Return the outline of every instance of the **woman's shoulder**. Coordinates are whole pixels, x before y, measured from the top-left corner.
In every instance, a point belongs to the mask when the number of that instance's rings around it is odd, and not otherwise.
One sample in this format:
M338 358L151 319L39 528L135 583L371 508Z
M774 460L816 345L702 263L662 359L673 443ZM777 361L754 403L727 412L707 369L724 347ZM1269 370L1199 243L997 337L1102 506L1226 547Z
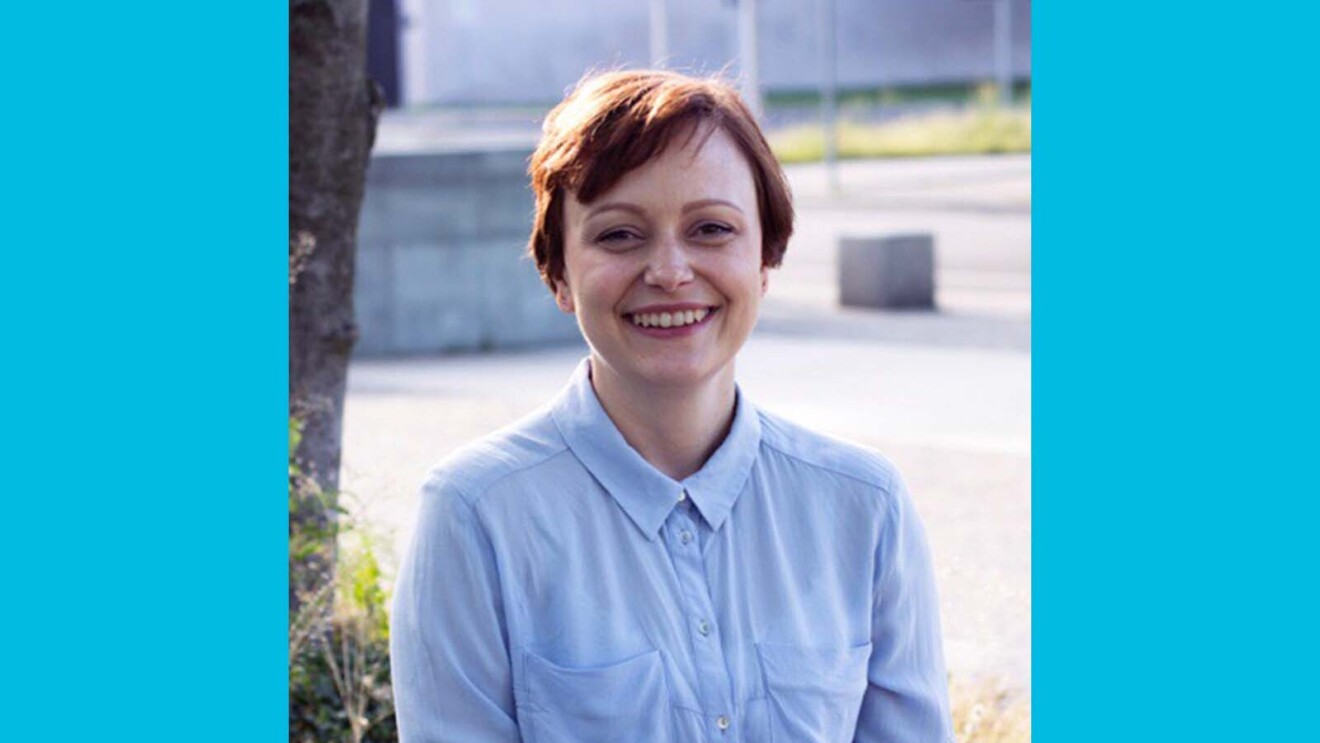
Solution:
M431 469L423 486L423 495L447 493L465 500L470 506L497 483L520 473L525 473L549 462L567 450L567 446L550 416L547 408L543 408L515 422L497 430L450 453Z
M802 467L809 468L825 475L852 480L888 493L897 489L900 476L894 464L876 449L835 436L822 433L777 415L758 409L762 432L762 445Z

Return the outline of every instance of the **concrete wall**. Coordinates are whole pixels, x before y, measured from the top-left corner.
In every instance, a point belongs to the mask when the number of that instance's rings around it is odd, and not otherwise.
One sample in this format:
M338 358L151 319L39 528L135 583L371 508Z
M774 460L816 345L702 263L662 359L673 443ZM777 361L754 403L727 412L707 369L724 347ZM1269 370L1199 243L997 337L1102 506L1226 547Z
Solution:
M534 207L525 172L529 148L470 151L384 152L372 156L360 222L355 288L355 310L360 332L356 355L370 356L500 348L571 340L579 336L573 317L560 313L524 251Z
M572 0L400 0L406 22L402 31L404 104L409 105L486 103L554 103L587 69L649 65L649 18L647 1L612 2ZM994 78L993 3L986 0L836 0L839 85L854 87L978 82ZM758 0L760 78L764 90L813 88L820 82L818 4L815 0ZM713 73L727 65L737 74L736 4L724 0L669 0L668 36L671 68ZM1031 0L1012 0L1013 75L1021 80L1031 76Z

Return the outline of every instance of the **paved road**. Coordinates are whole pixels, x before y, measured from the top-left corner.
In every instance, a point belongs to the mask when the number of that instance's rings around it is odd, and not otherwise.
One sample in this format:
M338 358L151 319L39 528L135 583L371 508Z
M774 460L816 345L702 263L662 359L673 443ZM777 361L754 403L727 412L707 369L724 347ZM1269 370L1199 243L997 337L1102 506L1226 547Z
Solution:
M957 679L998 678L1017 688L1030 688L1031 625L1030 162L1029 156L846 163L840 172L841 193L832 196L820 165L790 168L800 221L783 269L773 275L762 318L739 362L740 383L760 405L816 428L880 448L904 470L930 535L939 580L950 669ZM344 485L398 550L408 537L418 486L427 469L449 451L536 408L560 389L584 350L581 345L496 354L360 361L351 365L344 435ZM878 313L838 310L834 285L833 238L845 232L931 231L937 236L939 313Z

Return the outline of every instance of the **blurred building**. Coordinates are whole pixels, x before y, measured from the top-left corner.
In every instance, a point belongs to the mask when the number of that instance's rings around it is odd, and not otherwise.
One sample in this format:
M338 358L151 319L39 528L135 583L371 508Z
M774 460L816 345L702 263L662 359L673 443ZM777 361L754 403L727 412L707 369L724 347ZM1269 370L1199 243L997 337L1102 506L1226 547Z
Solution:
M554 103L587 69L650 64L650 16L648 0L585 2L581 0L379 0L397 9L398 72L393 84L403 106ZM974 83L994 78L994 0L835 0L839 85L845 88L911 87ZM758 0L759 74L762 90L771 92L813 89L821 78L819 0ZM668 66L698 73L726 69L737 75L736 5L732 0L667 0ZM1030 0L1009 0L1012 44L1011 71L1016 81L1031 79ZM393 13L372 14L384 23L396 23Z

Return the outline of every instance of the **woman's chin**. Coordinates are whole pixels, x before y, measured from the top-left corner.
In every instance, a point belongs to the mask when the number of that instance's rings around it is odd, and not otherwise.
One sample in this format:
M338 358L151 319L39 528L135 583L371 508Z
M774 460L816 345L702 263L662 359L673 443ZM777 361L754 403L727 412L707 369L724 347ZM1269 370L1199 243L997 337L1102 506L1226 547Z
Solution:
M691 388L695 389L725 376L732 377L732 364L720 365L709 361L674 359L658 359L651 363L643 363L637 367L638 376L647 383L656 387L670 389Z
M596 352L595 356L617 376L630 379L633 383L656 389L676 390L686 388L695 389L726 376L732 379L733 367L732 363L721 364L713 360L698 358L679 358L672 354L659 358L649 358L645 355L633 356L621 361Z

